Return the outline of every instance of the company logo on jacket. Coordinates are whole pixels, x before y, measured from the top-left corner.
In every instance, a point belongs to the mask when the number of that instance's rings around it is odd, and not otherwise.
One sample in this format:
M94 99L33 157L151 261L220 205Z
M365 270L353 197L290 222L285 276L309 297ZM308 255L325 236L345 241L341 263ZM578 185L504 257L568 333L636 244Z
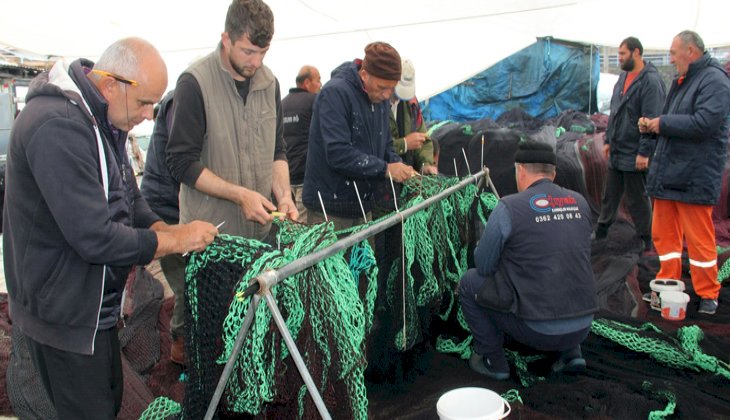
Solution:
M530 199L530 207L537 212L542 213L560 212L577 210L577 207L573 208L568 208L565 206L577 206L577 202L575 198L570 196L558 197L542 193L534 195Z

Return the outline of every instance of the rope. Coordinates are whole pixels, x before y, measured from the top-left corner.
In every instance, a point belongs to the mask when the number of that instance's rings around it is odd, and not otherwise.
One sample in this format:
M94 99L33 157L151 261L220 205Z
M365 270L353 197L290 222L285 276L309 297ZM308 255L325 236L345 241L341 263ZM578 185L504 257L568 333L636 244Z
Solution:
M660 410L651 411L648 416L648 420L663 420L668 416L673 414L676 407L676 396L671 392L667 390L661 390L657 391L653 390L653 384L647 380L642 383L642 388L655 398L660 398L666 400L667 404L664 410L658 411Z

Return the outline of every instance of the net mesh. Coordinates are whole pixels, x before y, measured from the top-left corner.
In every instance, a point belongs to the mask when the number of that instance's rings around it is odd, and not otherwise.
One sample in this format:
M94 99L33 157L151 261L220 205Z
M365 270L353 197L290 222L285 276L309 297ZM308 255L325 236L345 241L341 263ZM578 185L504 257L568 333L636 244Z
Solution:
M483 383L484 378L471 379L466 363L454 363L445 353L469 359L472 340L456 297L458 279L470 265L472 247L498 199L471 185L368 240L276 285L273 293L329 411L336 418L387 418L400 417L405 407L420 407L419 414L432 413L435 400L445 387L463 386L464 382ZM615 315L631 308L633 318L647 318L640 294L659 266L654 256L637 258L631 222L617 221L608 240L595 246L592 255L602 311L584 345L592 367L586 376L576 379L556 379L548 374L552 359L507 341L507 353L521 390L502 394L507 400L527 403L516 411L523 416L630 418L659 418L727 412L728 365L720 356L724 326L702 323L706 331L693 324L679 329L660 319L656 324L641 323ZM208 252L194 256L198 265L190 270L202 285L190 286L189 295L196 299L195 317L201 320L190 345L191 354L200 352L190 370L182 416L201 418L250 302L239 295L250 279L263 269L276 268L325 246L364 227L335 232L325 225L313 226L286 223L280 226L280 249L223 235L215 244L227 256L206 260ZM264 305L260 306L218 411L221 418L242 413L275 418L315 418L319 416ZM502 196L514 191L514 166L509 159L522 135L514 130L495 129L494 122L481 121L468 125L442 124L430 132L438 137L447 132L451 139L442 143L440 173L464 176L482 164L490 167L490 175ZM597 213L606 161L601 159L603 132L596 133L585 121L568 116L567 120L533 133L556 145L558 156L558 184L583 193ZM381 380L389 376L401 384L409 384L411 374L427 376L409 358L422 353L424 343L433 344L441 354L434 355L430 368L442 375L429 381L415 381L418 396L393 397ZM405 209L458 182L458 177L437 176L405 184L398 199L399 208ZM722 281L730 275L730 267L723 256L719 277ZM464 379L450 379L448 369ZM718 247L718 255L729 251ZM470 160L465 162L464 149Z
M395 351L407 351L423 341L424 321L436 314L446 320L457 307L452 293L467 265L470 215L473 209L485 220L497 201L488 191L478 195L476 183L467 185L446 198L405 219L396 228L404 246L388 241L387 235L364 241L280 282L270 290L328 410L337 418L368 418L368 403L365 379L368 340L382 342ZM297 259L329 246L338 240L378 222L381 218L369 223L341 231L334 231L332 224L304 225L287 221L278 223L277 247L239 237L220 235L204 252L191 255L186 275L188 309L186 350L191 364L180 418L203 418L225 362L230 358L236 337L253 299L243 294L254 277L265 270L280 268ZM226 416L244 413L266 417L315 418L319 416L266 305L260 304L229 378L218 409L218 415ZM459 178L435 176L407 182L401 192L399 209L406 209L458 183ZM142 418L177 415L176 407L167 400L157 399ZM379 294L388 313L395 314L389 320L379 319L379 333L373 334ZM394 257L377 259L372 245L382 248L379 255ZM452 296L447 305L441 305L444 295Z

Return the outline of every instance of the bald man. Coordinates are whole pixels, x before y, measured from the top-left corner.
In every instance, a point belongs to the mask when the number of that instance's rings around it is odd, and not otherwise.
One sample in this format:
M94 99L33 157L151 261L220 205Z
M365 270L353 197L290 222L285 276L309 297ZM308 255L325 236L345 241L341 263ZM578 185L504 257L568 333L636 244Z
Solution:
M127 38L116 42L106 49L96 64L83 58L69 63L60 59L51 70L33 80L26 98L27 104L15 121L10 141L6 177L6 203L4 213L4 265L14 330L26 336L31 356L60 419L114 419L121 406L123 383L117 323L120 318L122 295L132 265L143 265L162 255L204 250L218 232L212 224L198 221L185 225L166 226L150 209L138 190L124 146L128 131L141 122L152 118L154 105L159 101L167 85L167 69L159 53L150 43L138 38Z
M299 214L299 221L306 222L306 209L302 202L302 192L308 145L309 129L312 117L312 111L315 98L322 86L320 73L316 67L305 65L300 70L296 78L296 87L289 90L289 94L282 100L282 107L284 130L284 139L286 143L286 152L289 168L291 187Z
M721 286L718 277L716 241L712 214L714 205L719 201L727 157L730 105L730 81L722 66L705 49L704 43L697 33L687 30L675 35L670 48L670 62L676 66L678 76L671 84L661 115L655 118L640 118L638 122L640 132L653 134L656 138L656 147L647 178L647 191L653 202L652 236L660 262L657 278L680 279L682 274L682 252L686 242L693 288L699 299L698 312L709 315L716 313Z

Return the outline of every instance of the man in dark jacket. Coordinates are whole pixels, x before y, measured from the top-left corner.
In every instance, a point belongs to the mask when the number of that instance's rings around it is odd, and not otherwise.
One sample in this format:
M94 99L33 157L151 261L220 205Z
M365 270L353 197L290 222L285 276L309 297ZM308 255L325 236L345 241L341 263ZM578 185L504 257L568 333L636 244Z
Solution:
M291 188L299 214L299 221L306 222L306 209L302 202L303 183L306 164L310 124L312 117L312 112L314 101L321 88L321 77L318 69L312 66L306 65L300 69L296 79L296 87L289 90L289 94L282 100L281 104L283 116L284 138L286 145L286 153L289 169Z
M308 210L308 223L319 223L325 221L325 214L340 229L362 223L362 211L359 204L362 200L364 212L370 212L375 184L391 176L395 182L402 182L418 173L410 166L403 164L393 149L389 125L390 111L389 100L401 75L401 59L397 51L387 43L374 42L365 46L365 58L344 63L332 72L331 80L324 86L314 105L304 183L303 201Z
M144 173L140 188L142 194L152 210L168 224L179 224L179 183L171 175L166 164L166 147L173 120L173 90L167 93L159 104L151 139L147 154ZM166 280L174 294L175 299L170 324L172 339L170 351L170 360L177 364L184 365L185 361L184 353L185 287L185 274L186 262L181 254L171 254L159 258L160 265Z
M717 255L712 211L720 196L723 172L726 163L730 107L730 80L721 65L706 52L701 38L694 31L683 31L674 38L670 50L670 60L677 68L678 76L672 83L661 115L656 118L640 118L639 131L658 135L656 150L648 173L647 190L653 201L654 208L652 236L661 264L657 277L681 279L683 240L687 243L691 277L695 293L700 297L699 313L714 314L717 308L720 285L718 281Z
M163 223L150 209L138 190L125 150L126 132L143 120L149 119L167 84L167 71L159 52L147 42L137 38L127 38L112 44L95 64L82 58L69 64L62 59L31 82L26 105L14 124L9 147L4 218L4 262L13 328L28 338L30 354L60 419L113 419L121 406L123 385L120 352L116 326L120 316L122 296L127 276L132 266L149 263L153 257L204 249L218 232L212 224L202 222L173 226Z
M474 254L476 269L469 269L459 283L459 298L463 312L473 336L473 351L469 364L472 369L493 379L504 380L510 377L509 367L503 350L504 333L517 341L541 351L560 352L552 371L578 372L584 370L586 364L581 354L580 344L588 335L593 317L598 308L596 290L590 259L591 212L586 200L579 193L554 185L556 157L551 145L527 140L519 145L515 160L518 193L504 197L493 210Z
M654 146L654 138L650 133L640 134L637 125L639 117L655 117L659 115L665 98L664 84L656 68L642 58L643 48L638 38L630 37L622 41L618 49L619 62L623 71L614 87L604 149L608 164L600 216L597 224L595 238L604 239L610 226L615 220L618 208L624 196L637 233L644 249L651 248L651 204L645 190L645 175Z

